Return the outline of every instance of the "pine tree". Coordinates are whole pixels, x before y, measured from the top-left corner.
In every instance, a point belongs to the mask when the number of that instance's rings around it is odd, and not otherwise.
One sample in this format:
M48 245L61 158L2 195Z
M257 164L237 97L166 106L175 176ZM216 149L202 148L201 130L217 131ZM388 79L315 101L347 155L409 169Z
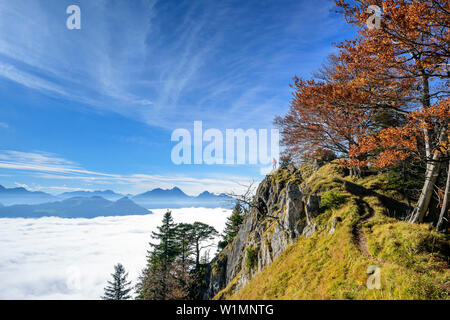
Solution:
M158 227L158 231L152 233L152 239L159 240L156 244L150 243L152 250L148 252L148 258L147 265L140 275L136 289L138 294L137 299L151 300L186 299L194 297L199 286L198 283L204 278L199 275L200 260L203 250L212 245L207 242L213 239L217 235L217 231L212 227L206 224L198 222L191 224L182 223L180 224L175 224L169 210L164 216L161 226Z
M193 239L195 259L195 268L198 269L200 265L201 251L206 248L211 246L211 244L203 244L208 241L213 240L218 233L215 228L206 224L199 222L195 222L193 225Z
M219 249L222 249L228 245L228 243L231 243L236 236L242 223L244 219L244 210L240 203L237 201L230 217L228 217L226 223L224 231L222 235L222 241L219 242Z
M160 300L164 300L168 298L168 284L168 280L171 276L171 272L176 259L180 252L180 247L177 240L177 227L174 222L170 211L167 211L163 218L162 225L157 228L158 232L152 232L152 237L154 240L158 240L157 243L150 243L152 250L148 252L148 260L147 265L141 277L137 286L138 298L143 299Z
M182 269L186 272L188 268L192 261L191 256L193 252L192 250L193 244L194 233L193 224L181 223L177 225L176 232L176 237L180 251L180 256L179 258Z
M153 251L149 252L150 258L156 263L160 263L163 267L163 269L167 267L170 263L174 262L176 258L180 251L180 248L177 241L177 226L174 222L172 216L171 211L167 211L163 218L162 225L158 227L158 232L152 232L152 238L159 241L157 244L150 243L150 245L153 249Z
M108 285L104 289L104 296L101 298L104 300L127 300L132 297L128 294L131 290L131 281L127 281L128 274L125 270L122 264L118 263L118 264L114 266L115 271L112 275L114 281L107 281Z

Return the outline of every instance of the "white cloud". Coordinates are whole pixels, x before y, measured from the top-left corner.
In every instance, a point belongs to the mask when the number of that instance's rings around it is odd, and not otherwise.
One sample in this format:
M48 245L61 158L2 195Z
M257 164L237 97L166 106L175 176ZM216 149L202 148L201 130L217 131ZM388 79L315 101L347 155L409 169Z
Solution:
M41 78L20 70L9 64L1 63L0 61L0 76L4 77L10 80L21 84L27 87L38 90L42 90L62 95L67 95L67 93L60 87L56 85L44 80Z
M9 129L9 125L8 124L4 122L0 122L0 128L7 129Z
M24 189L29 189L30 187L28 185L16 182L14 183L17 187L26 188Z
M110 277L114 264L121 262L129 273L129 278L134 283L139 273L145 265L146 253L149 248L150 235L161 222L165 209L153 210L154 214L143 216L101 217L93 219L64 219L51 217L36 219L0 219L0 299L98 299L103 293L103 288ZM230 210L220 209L188 208L171 210L176 223L199 221L212 225L221 233Z

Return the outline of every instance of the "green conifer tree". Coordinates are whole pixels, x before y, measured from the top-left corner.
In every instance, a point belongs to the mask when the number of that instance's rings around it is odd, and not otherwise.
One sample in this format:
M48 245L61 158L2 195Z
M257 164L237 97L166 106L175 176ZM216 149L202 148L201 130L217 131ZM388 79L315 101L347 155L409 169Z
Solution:
M162 225L157 228L157 232L152 232L151 238L158 241L155 243L150 243L151 249L148 253L148 260L146 268L145 268L137 286L138 298L141 299L164 300L167 298L169 288L168 287L168 280L172 266L180 252L180 248L177 239L177 227L173 220L171 212L167 211L163 218Z
M118 264L114 266L115 272L111 274L114 280L106 282L109 284L104 288L104 296L101 298L104 300L127 300L132 297L128 294L131 290L131 281L127 281L128 274L125 270L122 264L118 263Z
M236 236L242 223L243 223L245 213L244 209L240 203L237 201L230 217L228 217L226 223L224 231L222 235L222 239L218 245L219 249L223 249L230 243L231 243Z

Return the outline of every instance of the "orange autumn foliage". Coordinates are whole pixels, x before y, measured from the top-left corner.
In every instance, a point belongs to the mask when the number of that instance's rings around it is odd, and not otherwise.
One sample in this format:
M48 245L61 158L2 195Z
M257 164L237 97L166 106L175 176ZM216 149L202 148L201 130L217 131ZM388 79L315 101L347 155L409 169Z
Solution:
M351 145L355 145L359 137L367 133L370 122L370 112L353 107L360 104L364 97L356 89L346 86L346 82L334 81L319 81L311 80L307 81L295 77L293 98L289 112L286 116L276 118L275 123L280 127L282 136L282 144L286 146L285 154L289 157L301 156L309 158L319 157L326 150L334 152L347 154Z
M432 156L437 153L444 155L448 147L448 124L449 68L448 64L450 36L449 30L450 20L450 2L439 0L335 0L336 4L343 9L346 19L358 27L358 38L338 44L340 51L340 57L347 69L358 70L358 76L351 80L350 84L371 92L370 99L362 108L385 108L406 115L407 123L400 126L389 127L361 139L357 146L353 146L349 153L350 158L342 163L351 166L359 166L372 165L379 168L394 164L412 157L424 159L428 163L433 162ZM377 5L382 11L380 28L367 28L367 19L373 14L367 9L371 5ZM345 74L350 70L338 70Z
M438 104L427 108L422 108L411 113L407 117L407 122L404 126L386 128L381 130L376 134L364 137L359 141L358 145L352 147L349 152L350 159L345 164L351 166L364 166L371 165L377 168L383 168L387 166L396 164L411 157L419 158L421 156L417 141L426 139L423 129L424 127L430 130L435 130L440 131L443 127L446 131L446 139L442 141L438 140L429 142L433 147L432 153L446 155L449 150L449 140L450 132L448 126L448 121L450 116L449 99L447 99ZM363 156L367 160L361 161L354 159Z

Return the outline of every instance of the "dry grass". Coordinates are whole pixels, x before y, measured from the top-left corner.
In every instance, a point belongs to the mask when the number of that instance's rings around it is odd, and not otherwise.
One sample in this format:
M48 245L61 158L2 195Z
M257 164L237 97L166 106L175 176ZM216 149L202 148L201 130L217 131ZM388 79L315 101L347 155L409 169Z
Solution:
M328 209L315 219L319 226L319 231L310 238L301 237L270 265L257 275L243 288L238 292L234 292L235 281L218 294L216 298L227 299L448 299L450 278L449 259L449 243L448 238L431 230L428 225L414 225L385 216L393 208L386 208L386 204L402 206L401 195L395 193L386 186L387 181L384 176L373 176L360 180L353 180L343 177L342 172L336 164L329 164L314 174L305 182L313 192L323 193L331 189L345 196L346 202L337 209ZM366 282L368 277L367 268L372 265L376 265L381 268L381 289L367 289ZM364 255L356 243L352 232L357 224L364 233L367 248L371 256ZM334 234L329 234L330 223L335 216L343 219L338 225ZM364 217L370 214L374 216L366 221Z

